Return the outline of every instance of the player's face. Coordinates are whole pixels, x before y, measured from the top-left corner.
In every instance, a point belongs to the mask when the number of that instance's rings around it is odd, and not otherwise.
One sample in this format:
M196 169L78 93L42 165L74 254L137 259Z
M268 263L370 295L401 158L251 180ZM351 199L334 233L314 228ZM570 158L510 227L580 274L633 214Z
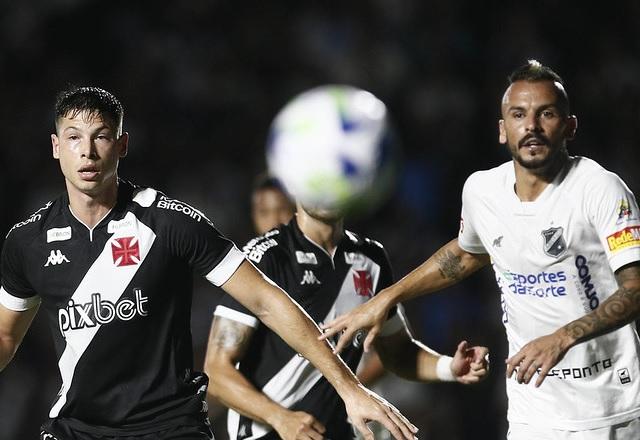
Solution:
M57 121L57 133L51 135L53 151L53 157L59 160L61 169L65 179L68 191L96 197L117 184L117 170L119 159L126 155L128 138L126 133L119 135L119 130L114 122L99 115L84 112L76 114L68 114Z
M573 138L577 125L575 116L567 115L561 97L564 92L560 84L549 81L516 81L505 92L502 103L502 118L499 122L499 139L501 143L507 144L514 159L518 165L532 171L549 169L557 161L566 156L566 141Z
M281 224L288 223L294 213L293 205L281 191L276 189L266 188L255 192L252 198L252 217L255 229L258 234L263 234L271 229Z

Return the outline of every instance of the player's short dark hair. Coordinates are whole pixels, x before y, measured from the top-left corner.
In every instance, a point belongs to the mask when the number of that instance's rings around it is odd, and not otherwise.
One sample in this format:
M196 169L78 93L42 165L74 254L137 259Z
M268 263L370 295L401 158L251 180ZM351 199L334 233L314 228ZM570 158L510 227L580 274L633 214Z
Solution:
M544 65L535 59L529 59L526 64L522 65L516 69L508 76L509 84L519 81L527 81L531 82L542 81L549 81L559 83L562 87L558 91L561 106L569 114L569 101L568 96L564 88L564 81L556 72L549 67Z
M282 192L286 195L288 194L284 186L280 180L275 177L269 175L265 173L266 174L260 174L256 179L253 188L253 193L263 190L273 189Z
M97 115L110 120L116 124L118 132L121 130L124 116L124 109L120 101L111 93L101 88L92 86L86 87L74 86L58 93L55 105L55 122L68 115L75 116L86 111L91 115Z

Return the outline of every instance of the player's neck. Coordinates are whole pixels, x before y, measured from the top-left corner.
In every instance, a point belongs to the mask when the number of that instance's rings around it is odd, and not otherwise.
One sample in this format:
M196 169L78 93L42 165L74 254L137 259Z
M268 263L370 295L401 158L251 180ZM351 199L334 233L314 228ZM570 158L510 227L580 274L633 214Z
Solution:
M344 234L343 219L332 220L318 219L311 216L302 210L298 210L296 216L296 220L300 229L304 234L308 238L321 247L331 255L332 255L340 240Z
M514 160L515 172L515 180L514 189L519 199L524 202L528 202L535 201L545 189L556 177L562 170L568 162L568 155L565 159L556 161L548 167L544 169L532 170L524 167Z
M75 188L68 186L67 190L69 201L69 206L74 216L86 226L89 228L95 227L115 205L117 201L117 195L118 187L116 182L98 194L87 194Z

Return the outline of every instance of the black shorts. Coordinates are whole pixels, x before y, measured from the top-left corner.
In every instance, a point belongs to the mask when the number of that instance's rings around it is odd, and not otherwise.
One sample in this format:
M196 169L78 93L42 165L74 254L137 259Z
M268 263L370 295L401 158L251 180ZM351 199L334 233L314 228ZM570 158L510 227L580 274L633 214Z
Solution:
M68 428L64 429L65 432L56 432L55 435L43 429L40 434L40 440L214 440L213 434L209 426L204 425L200 427L188 426L179 426L150 434L127 436L108 436L90 434L72 430Z

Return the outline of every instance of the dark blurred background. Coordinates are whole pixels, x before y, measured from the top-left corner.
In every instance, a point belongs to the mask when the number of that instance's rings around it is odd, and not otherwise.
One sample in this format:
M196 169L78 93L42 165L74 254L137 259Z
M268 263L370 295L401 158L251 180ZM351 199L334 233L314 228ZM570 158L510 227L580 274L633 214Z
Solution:
M115 93L125 105L125 128L130 134L130 154L121 164L119 175L140 184L149 185L202 208L222 231L240 245L251 237L249 194L253 179L265 166L263 148L271 118L294 94L323 83L346 83L370 90L388 104L402 144L404 160L394 195L368 218L351 221L349 227L385 243L399 278L458 233L461 187L473 170L489 168L510 159L496 140L499 104L509 71L533 57L555 68L565 80L579 124L578 137L570 146L572 154L589 156L620 175L636 193L640 187L637 143L640 133L640 4L632 0L615 2L597 8L578 3L541 0L536 2L379 0L339 2L301 1L229 2L209 0L184 0L180 2L51 0L1 1L0 19L0 121L4 141L0 153L0 228L3 232L65 189L57 162L51 159L49 135L53 129L52 109L55 92L69 84L101 86ZM416 334L431 347L450 355L461 338L491 347L493 371L489 380L475 388L446 383L414 386L389 378L381 388L421 429L420 439L504 440L506 409L504 382L505 336L500 320L499 295L490 270L484 270L457 287L406 305ZM39 315L11 365L0 376L0 440L34 439L60 384L49 331ZM197 367L201 367L212 310L222 293L199 281L194 298L193 331ZM227 436L218 428L219 440Z

